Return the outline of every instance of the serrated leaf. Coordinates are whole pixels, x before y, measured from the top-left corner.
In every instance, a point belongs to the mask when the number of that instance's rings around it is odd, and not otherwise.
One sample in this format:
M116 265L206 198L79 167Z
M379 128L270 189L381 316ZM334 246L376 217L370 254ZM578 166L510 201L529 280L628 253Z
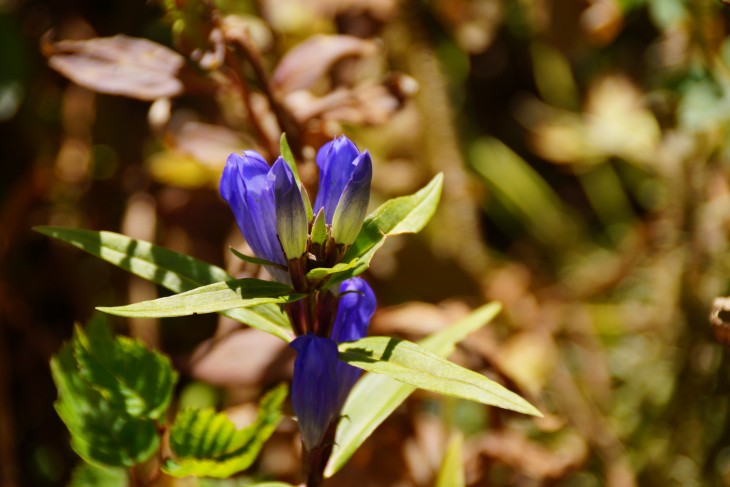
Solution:
M176 477L183 477L191 475L226 478L249 467L258 455L265 442L275 430L281 418L281 407L289 389L282 384L270 392L262 399L257 418L253 424L241 430L237 430L234 424L222 413L216 413L211 409L188 409L179 414L172 428L170 436L170 446L176 458L167 460L163 466L163 472Z
M459 432L453 433L446 450L437 478L436 487L464 487L465 483L463 461L462 457L463 443L463 435Z
M224 311L234 308L255 306L263 304L292 302L302 298L301 294L292 294L293 290L288 286L281 283L251 278L245 278L207 285L182 293L167 297L116 307L96 307L100 311L119 316L148 318L173 317Z
M93 465L88 463L82 462L74 469L67 487L127 487L129 483L126 470L118 467L110 467Z
M118 233L68 228L42 226L33 228L40 233L63 241L100 258L138 276L156 283L176 293L192 290L201 286L234 279L222 269L186 255L157 246L145 241L133 239ZM293 338L290 322L286 316L276 305L266 304L248 308L239 308L223 311L221 314L287 341Z
M372 433L417 387L399 382L385 375L368 373L361 378L352 390L342 411L342 418L337 429L334 448L325 472L326 477L334 475L349 459L360 446ZM466 317L447 328L420 341L421 346L441 357L446 357L453 351L456 345L468 335L489 323L501 310L500 303L490 303L477 309Z
M104 319L97 317L89 322L86 331L77 326L73 342L74 352L81 378L102 394L112 408L125 411L129 416L136 417L158 419L162 417L169 405L177 378L177 374L173 369L168 358L157 352L147 349L141 342L125 337L114 337Z
M480 374L460 366L443 358L412 342L392 337L367 337L353 342L346 342L339 345L340 360L368 371L387 375L401 382L423 389L531 415L541 416L540 412L520 396Z
M102 395L82 380L70 345L66 344L51 361L51 372L59 393L59 398L54 404L57 412L71 433L71 445L75 452L88 463L124 467L129 467L147 460L159 448L159 439L154 422L150 419L134 418L117 409L112 408Z

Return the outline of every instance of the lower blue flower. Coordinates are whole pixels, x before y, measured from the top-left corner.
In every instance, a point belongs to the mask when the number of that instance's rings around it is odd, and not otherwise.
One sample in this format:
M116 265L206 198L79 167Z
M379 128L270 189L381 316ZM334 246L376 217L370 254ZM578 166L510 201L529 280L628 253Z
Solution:
M303 443L306 450L312 450L320 446L331 424L338 421L343 405L351 390L361 374L361 370L339 360L337 344L346 341L353 341L364 337L376 307L375 295L369 285L362 278L352 278L345 281L340 285L338 307L330 338L307 334L297 338L290 344L298 353L295 361L292 389L292 404L298 419Z
M337 344L330 339L308 334L297 337L290 345L297 351L297 357L295 361L291 394L293 409L298 419L303 445L308 450L312 450L320 445L331 422L337 419L339 412L337 407L338 397L338 364L339 364Z

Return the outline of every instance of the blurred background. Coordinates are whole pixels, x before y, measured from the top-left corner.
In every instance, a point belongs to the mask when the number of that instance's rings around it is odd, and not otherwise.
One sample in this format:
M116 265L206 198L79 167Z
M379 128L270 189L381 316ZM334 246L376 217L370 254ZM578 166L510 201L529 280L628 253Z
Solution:
M0 484L4 486L65 486L78 460L52 404L57 395L48 368L49 359L97 307L155 298L165 292L91 256L31 231L33 225L59 225L120 232L186 253L244 276L262 272L232 259L228 246L246 250L231 214L217 193L217 181L229 152L256 148L272 161L281 131L286 131L312 196L316 188L315 149L341 132L374 155L372 208L386 199L415 191L439 171L445 172L444 194L437 216L422 234L389 239L367 275L380 301L371 333L420 338L453 322L486 301L499 300L505 307L494 323L464 341L452 358L499 381L534 402L546 415L542 420L417 392L380 427L329 486L433 486L451 431L463 432L466 485L515 486L730 486L729 362L707 320L714 297L730 294L730 143L730 8L717 0L127 0L0 0ZM290 376L290 357L283 342L210 315L164 320L117 320L114 327L168 353L181 373L177 405L214 405L244 422L263 390ZM296 482L299 469L295 423L285 421L252 471L257 474Z

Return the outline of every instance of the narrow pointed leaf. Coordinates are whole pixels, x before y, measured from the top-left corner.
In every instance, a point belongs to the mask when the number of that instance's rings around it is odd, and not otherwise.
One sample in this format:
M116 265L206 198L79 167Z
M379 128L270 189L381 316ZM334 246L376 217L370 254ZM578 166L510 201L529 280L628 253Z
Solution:
M169 406L177 376L168 358L157 352L147 349L141 342L125 337L114 337L104 319L99 315L89 323L86 330L77 326L73 342L75 357L79 366L80 376L97 390L101 392L112 408L118 409L133 417L160 419Z
M187 291L209 284L233 279L224 270L196 259L147 242L111 232L58 227L41 226L33 228L38 232L65 242L87 252L138 276L156 283L176 293ZM293 338L288 318L275 304L266 304L248 308L237 308L221 312L223 315L288 341Z
M342 412L342 419L337 430L334 449L325 473L327 477L334 475L349 459L360 446L372 433L416 388L410 385L395 380L385 375L368 373L357 383L350 394ZM468 335L489 323L501 310L500 303L490 303L475 310L468 316L449 327L420 341L421 346L442 357L448 356L454 349L456 345Z
M296 162L290 147L285 133L282 133L280 140L280 152L281 156L287 164L291 169L297 182L297 183L301 184L301 182Z
M309 271L306 276L308 280L313 281L319 281L323 279L328 276L333 275L340 273L350 270L358 264L358 259L356 258L348 262L344 262L336 265L330 268L316 268Z
M259 265L269 266L286 270L286 266L269 261L268 260L246 255L240 252L233 247L229 247L229 249L236 257L245 262L254 264Z
M368 371L388 375L397 380L416 387L435 392L536 416L541 416L540 412L520 396L480 374L460 366L443 358L412 342L391 337L367 337L356 341L339 344L340 360Z
M436 487L465 487L464 469L462 456L463 444L463 435L459 432L453 433L446 450L437 478Z
M290 287L281 283L250 278L241 279L217 283L205 286L186 292L167 297L116 307L97 307L98 310L118 316L151 318L183 316L223 311L233 308L254 306L269 303L284 303L301 299L302 295L294 294Z
M281 418L281 407L287 395L287 385L281 385L270 392L262 399L257 418L253 424L241 430L237 430L234 424L222 413L216 413L211 409L188 409L179 414L172 428L170 436L170 447L175 455L175 459L168 459L163 466L163 472L176 477L183 477L191 475L225 478L249 467L257 457L263 445L275 430Z

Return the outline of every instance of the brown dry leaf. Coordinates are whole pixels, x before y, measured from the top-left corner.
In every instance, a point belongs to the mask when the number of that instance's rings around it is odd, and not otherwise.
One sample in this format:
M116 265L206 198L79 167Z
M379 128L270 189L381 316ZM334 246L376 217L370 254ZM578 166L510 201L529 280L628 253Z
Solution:
M278 338L254 329L241 329L219 339L212 339L202 343L197 349L192 358L191 372L193 377L217 386L235 385L239 386L248 385L257 385L266 380L281 380L286 373L285 365L287 344Z
M539 443L531 441L520 433L508 430L490 432L481 436L481 438L467 447L467 451L480 453L510 466L517 471L536 479L554 479L561 478L568 471L581 465L586 461L589 451L585 440L576 434L566 434L551 449L547 449Z
M272 79L274 87L282 94L309 88L328 72L338 61L350 57L360 57L374 55L377 51L376 44L372 41L346 35L320 35L310 37L287 52L278 64L274 72Z
M379 334L388 335L400 333L419 336L428 335L439 331L467 315L469 311L468 305L460 301L450 301L437 305L420 302L409 302L396 306L384 308L378 311L374 319L372 334Z
M113 37L97 38L85 40L66 40L43 46L49 54L49 66L83 87L102 93L126 96L149 101L161 98L177 96L183 92L183 85L176 75L185 63L183 56L164 46L145 39L117 35Z

